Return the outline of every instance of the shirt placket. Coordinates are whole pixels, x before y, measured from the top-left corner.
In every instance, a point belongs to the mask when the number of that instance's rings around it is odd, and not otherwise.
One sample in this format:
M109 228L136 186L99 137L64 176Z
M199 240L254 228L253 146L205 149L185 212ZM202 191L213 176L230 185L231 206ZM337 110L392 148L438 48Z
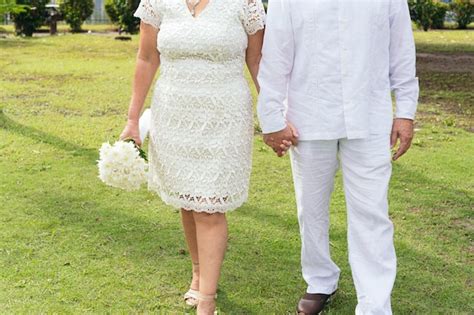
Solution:
M350 61L350 51L344 36L347 33L346 30L348 26L348 22L346 10L346 6L344 4L345 0L337 0L338 8L338 29L339 33L338 36L340 51L340 59L341 81L341 89L343 112L344 129L344 133L349 137L350 132L350 128L347 127L350 126L350 118L348 115L351 105L351 101L349 98L349 88L347 83L350 76L351 75L349 67Z

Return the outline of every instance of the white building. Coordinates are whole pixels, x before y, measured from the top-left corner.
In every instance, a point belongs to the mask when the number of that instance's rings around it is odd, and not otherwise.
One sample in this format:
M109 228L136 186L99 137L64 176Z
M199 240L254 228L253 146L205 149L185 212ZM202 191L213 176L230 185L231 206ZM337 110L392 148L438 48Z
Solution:
M110 23L110 21L106 13L105 8L105 0L94 0L95 4L94 12L90 18L89 17L88 22L93 23Z

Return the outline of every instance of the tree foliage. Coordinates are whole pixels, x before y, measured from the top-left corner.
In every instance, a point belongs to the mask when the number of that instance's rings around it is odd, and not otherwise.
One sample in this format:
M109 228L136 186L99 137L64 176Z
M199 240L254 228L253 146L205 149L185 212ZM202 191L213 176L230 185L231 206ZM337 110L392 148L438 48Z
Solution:
M12 11L12 17L14 21L17 35L23 35L31 37L34 31L39 27L44 24L47 14L45 6L50 0L16 0L15 7L20 5L23 9L19 11Z
M432 0L408 0L410 10L410 14L412 19L417 25L425 31L427 31L431 28L444 28L444 22L449 6L443 2Z
M474 10L474 1L470 0L454 0L451 5L451 8L455 15L457 24L458 24L458 28L462 29L466 29L468 25L472 22L473 22Z
M81 31L82 25L86 19L92 15L94 8L94 0L63 0L60 6L60 10L62 13L66 22L70 25L72 31L77 32Z
M442 29L444 28L444 24L446 17L446 15L449 9L449 5L443 2L434 2L435 9L434 10L432 17L432 23L431 28L438 29Z
M0 0L0 15L11 13L14 14L25 12L28 7L29 6L25 5L17 4L15 0Z
M134 17L133 14L139 6L140 0L107 0L105 5L105 9L109 17L113 23L118 25L120 30L132 34L137 33L139 29L140 20Z

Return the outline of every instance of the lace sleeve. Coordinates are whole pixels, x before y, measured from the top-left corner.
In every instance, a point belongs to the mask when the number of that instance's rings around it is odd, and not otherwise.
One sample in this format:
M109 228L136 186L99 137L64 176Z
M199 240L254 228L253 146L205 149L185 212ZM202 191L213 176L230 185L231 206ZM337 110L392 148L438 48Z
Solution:
M265 10L263 4L261 0L244 0L243 7L243 11L242 22L245 29L248 35L252 35L263 29L265 25L265 19L266 15Z
M141 19L145 23L151 25L159 30L161 23L162 17L159 11L158 6L158 2L161 0L141 0L141 1L134 15L136 17Z

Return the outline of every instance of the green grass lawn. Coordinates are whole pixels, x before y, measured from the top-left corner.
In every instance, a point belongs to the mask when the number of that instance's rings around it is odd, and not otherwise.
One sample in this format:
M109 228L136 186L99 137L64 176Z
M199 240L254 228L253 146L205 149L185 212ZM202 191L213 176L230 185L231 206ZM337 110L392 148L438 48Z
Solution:
M117 26L110 24L90 24L86 23L82 25L82 30L85 32L89 31L94 32L112 32L117 31ZM13 34L15 30L13 23L8 25L0 25L0 33L4 33ZM59 33L70 32L70 26L64 22L58 22L57 29ZM43 26L37 31L45 33L44 32L48 33L50 28L47 26Z
M467 30L432 30L428 32L418 31L414 31L415 38L417 42L417 47L419 51L426 52L474 52L474 30L471 29Z
M0 38L0 313L96 313L193 312L184 307L181 297L188 287L191 267L180 224L179 214L144 189L137 193L126 193L106 187L97 178L96 160L101 142L115 140L124 126L137 47L137 36L130 42L117 42L112 37L82 34L28 39ZM474 158L473 114L474 33L450 31L416 34L421 53L429 53L419 59L422 93L415 145L407 156L395 164L390 197L392 218L395 223L399 273L393 295L394 314L472 314L474 310L473 279L473 228ZM299 256L300 244L289 162L288 158L277 159L256 135L250 200L245 206L228 216L230 224L230 239L217 303L223 314L291 314L306 285L301 279ZM339 292L326 314L352 314L357 303L347 259L345 205L339 175L331 210L331 247L334 259L342 269Z

